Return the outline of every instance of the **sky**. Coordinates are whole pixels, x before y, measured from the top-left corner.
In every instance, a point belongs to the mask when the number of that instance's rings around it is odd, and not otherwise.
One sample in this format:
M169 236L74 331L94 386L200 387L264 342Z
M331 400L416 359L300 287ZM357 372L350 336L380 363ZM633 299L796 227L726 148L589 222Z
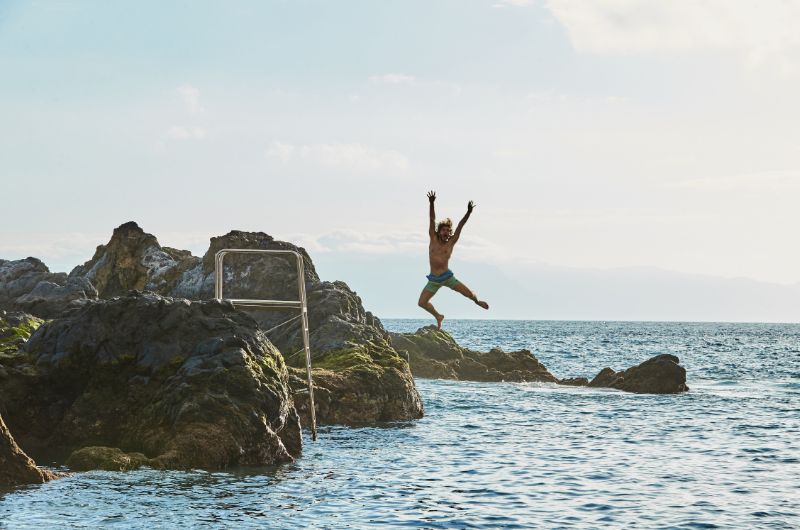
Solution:
M87 260L117 225L134 219L163 244L203 254L211 237L234 229L262 231L307 247L324 277L370 286L369 296L379 308L396 292L380 293L381 268L403 261L403 284L424 286L428 189L437 190L437 215L460 219L470 199L478 203L456 251L454 265L500 270L516 278L543 267L588 271L634 268L796 287L800 280L800 245L796 244L800 163L800 2L717 0L671 2L632 0L518 0L137 2L1 0L0 13L0 259L37 256L59 272ZM501 292L481 277L486 296Z

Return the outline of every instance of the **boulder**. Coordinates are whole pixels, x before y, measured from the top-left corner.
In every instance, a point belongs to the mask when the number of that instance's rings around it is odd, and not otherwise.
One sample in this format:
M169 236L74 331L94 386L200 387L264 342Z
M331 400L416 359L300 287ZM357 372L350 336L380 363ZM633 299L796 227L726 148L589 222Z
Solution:
M543 366L529 350L506 352L499 348L494 348L487 352L478 352L462 347L445 331L432 326L426 326L413 333L391 333L391 342L396 349L407 352L412 372L416 377L452 379L478 381L547 382L558 382L556 378Z
M408 363L386 342L350 344L340 349L318 352L313 361L313 375L317 420L321 423L354 425L377 422L416 419L423 416L423 404L414 384ZM286 361L291 365L291 384L295 392L295 402L300 413L308 421L308 404L306 386L306 371L298 367L304 364L304 352L300 351Z
M679 363L678 357L668 354L662 354L651 358L633 367L617 372L610 368L604 368L587 386L592 387L607 387L630 392L641 393L665 394L685 392L689 390L686 384L686 371Z
M15 311L25 311L44 318L53 318L68 309L78 306L84 301L97 298L97 292L89 281L79 278L69 278L63 273L51 273L46 265L38 259L31 257L12 261L0 260L0 310Z
M0 488L8 488L20 485L43 483L57 477L55 473L37 467L34 461L25 454L16 443L4 421L0 415Z
M41 325L15 357L7 364L5 385L0 386L0 402L4 403L7 421L29 453L57 460L80 448L101 446L145 454L155 468L222 468L233 465L260 465L291 461L301 450L299 419L289 393L288 374L282 357L252 319L227 303L166 298L152 293L134 292L122 297L93 301L63 317Z

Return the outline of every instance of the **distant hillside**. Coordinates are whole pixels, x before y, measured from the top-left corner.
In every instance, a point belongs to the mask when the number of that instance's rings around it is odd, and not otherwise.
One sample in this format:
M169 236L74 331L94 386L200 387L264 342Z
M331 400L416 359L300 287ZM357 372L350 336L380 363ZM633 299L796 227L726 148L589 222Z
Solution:
M452 268L458 277L490 303L492 309L487 313L456 293L443 291L433 299L438 309L450 318L555 319L786 322L800 322L800 285L781 285L745 279L731 279L674 272L653 268L586 269L523 264L499 266L470 262L453 261ZM317 267L323 278L341 278L354 288L369 306L381 317L425 317L426 313L415 305L425 282L427 262L425 256L349 256L338 253L316 254Z

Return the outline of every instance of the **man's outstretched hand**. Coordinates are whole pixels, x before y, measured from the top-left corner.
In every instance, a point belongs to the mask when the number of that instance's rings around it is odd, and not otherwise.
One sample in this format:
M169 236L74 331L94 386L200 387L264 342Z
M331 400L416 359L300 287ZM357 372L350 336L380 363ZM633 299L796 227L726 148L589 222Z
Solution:
M435 191L432 190L428 192L427 196L429 200L430 203L432 203L435 201L436 197Z
M471 214L475 206L476 206L474 202L473 201L469 201L467 209L467 213L470 214Z

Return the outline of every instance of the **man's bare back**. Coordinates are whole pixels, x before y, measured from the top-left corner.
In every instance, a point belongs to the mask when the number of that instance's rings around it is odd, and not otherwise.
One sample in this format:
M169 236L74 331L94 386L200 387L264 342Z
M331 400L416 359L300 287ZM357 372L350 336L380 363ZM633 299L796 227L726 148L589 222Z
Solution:
M428 192L430 218L429 229L430 242L429 247L429 260L431 272L428 276L428 283L423 290L419 299L418 305L433 315L437 322L439 329L445 316L436 311L430 300L440 287L445 286L454 290L473 300L476 304L485 309L489 308L487 303L478 299L476 295L465 285L457 280L448 266L455 244L460 237L461 232L476 205L471 200L468 204L467 213L458 224L455 233L452 233L452 222L448 218L436 227L434 203L436 198L434 191Z

